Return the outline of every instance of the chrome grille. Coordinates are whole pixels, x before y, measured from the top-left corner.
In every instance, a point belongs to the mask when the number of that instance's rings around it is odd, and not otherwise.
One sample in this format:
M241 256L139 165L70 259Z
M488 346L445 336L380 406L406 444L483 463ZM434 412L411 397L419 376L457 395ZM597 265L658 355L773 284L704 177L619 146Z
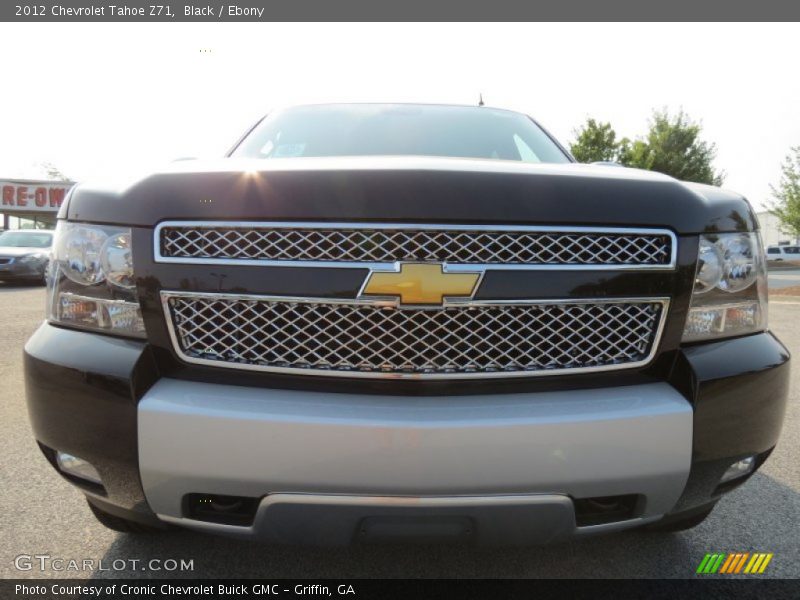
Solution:
M175 350L189 362L244 369L357 377L422 377L443 378L539 375L637 366L647 363L654 354L663 323L667 299L651 299L632 301L576 301L545 303L497 304L472 303L446 306L438 310L400 309L349 300L336 301L168 292L161 293Z
M172 222L159 225L156 247L157 258L169 261L256 261L346 263L392 263L396 261L431 261L455 264L477 264L503 267L545 265L604 267L671 267L674 261L674 235L664 230L613 230L525 227L492 227L341 224L241 223L190 223Z

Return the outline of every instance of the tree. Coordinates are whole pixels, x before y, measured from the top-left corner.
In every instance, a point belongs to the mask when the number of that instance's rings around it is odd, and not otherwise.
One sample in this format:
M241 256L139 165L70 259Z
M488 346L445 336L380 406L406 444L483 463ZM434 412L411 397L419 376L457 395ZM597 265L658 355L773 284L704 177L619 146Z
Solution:
M770 212L778 217L785 232L796 238L800 237L800 146L794 146L781 165L781 177L778 186L770 186L773 195L776 200L770 205Z
M56 181L60 181L69 182L72 180L67 176L59 169L56 166L49 162L41 162L40 167L47 173L47 178Z
M644 139L640 139L620 149L619 162L627 166L660 172L684 181L721 185L724 180L724 172L715 172L712 163L716 156L716 145L699 139L703 127L693 120L681 110L675 116L671 116L667 110L653 111L648 133Z
M592 118L588 118L582 127L574 131L576 139L570 146L570 151L578 162L587 163L599 161L617 161L621 143L617 141L615 132L610 123L606 122L598 122Z
M724 172L715 172L712 163L716 156L716 146L700 139L702 127L681 110L673 117L667 110L653 111L647 136L632 141L627 138L617 139L617 134L609 122L598 122L590 117L582 127L575 131L576 139L570 147L573 156L580 162L610 161L617 162L625 166L661 172L683 181L722 185L724 178Z

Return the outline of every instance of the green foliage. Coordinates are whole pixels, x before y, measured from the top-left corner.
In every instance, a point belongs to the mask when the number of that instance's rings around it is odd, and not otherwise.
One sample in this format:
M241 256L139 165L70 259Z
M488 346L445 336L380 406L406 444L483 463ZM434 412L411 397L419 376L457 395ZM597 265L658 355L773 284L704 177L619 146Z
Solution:
M715 173L712 163L716 155L716 146L700 139L702 128L700 124L691 120L682 110L672 117L666 109L654 112L646 138L635 141L621 156L621 162L627 166L660 172L681 180L716 185L721 185L724 179L724 173Z
M589 117L585 123L580 129L573 131L577 139L570 145L570 151L579 162L586 163L601 161L617 161L620 145L616 138L616 134L609 122L598 122Z
M654 111L647 135L634 141L624 138L617 140L617 135L610 123L599 123L590 118L576 133L576 140L571 146L572 153L579 162L614 161L626 166L661 172L683 181L721 185L724 179L724 173L715 173L712 163L716 155L716 146L700 139L702 128L700 124L690 119L682 110L673 117L665 110Z
M785 232L795 237L800 237L800 146L794 146L786 157L781 167L781 178L778 186L770 186L775 200L770 207L770 212L778 217Z

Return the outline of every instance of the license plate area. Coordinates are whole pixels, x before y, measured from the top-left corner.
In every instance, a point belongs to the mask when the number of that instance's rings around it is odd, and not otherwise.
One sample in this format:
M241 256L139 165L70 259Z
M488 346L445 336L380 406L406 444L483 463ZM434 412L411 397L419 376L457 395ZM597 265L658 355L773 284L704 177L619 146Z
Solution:
M363 543L394 543L403 542L428 543L467 543L475 537L476 524L472 518L464 516L384 516L382 517L368 517L362 520L357 532L356 541Z
M501 496L466 496L406 497L316 495L309 494L272 494L263 499L253 526L255 535L275 542L308 543L315 545L348 545L354 542L376 543L419 542L436 542L525 545L547 543L574 535L576 527L573 503L568 496L557 494L540 494Z

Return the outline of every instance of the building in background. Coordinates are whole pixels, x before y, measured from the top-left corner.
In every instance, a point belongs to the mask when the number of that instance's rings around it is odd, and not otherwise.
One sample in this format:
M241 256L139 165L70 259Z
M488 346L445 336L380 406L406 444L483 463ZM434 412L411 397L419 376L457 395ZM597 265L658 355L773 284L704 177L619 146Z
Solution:
M765 247L769 246L800 243L800 241L789 234L782 231L778 217L768 211L757 212L757 217L760 224L762 239Z
M0 214L2 214L2 229L32 228L54 228L57 213L68 191L75 183L70 182L43 180L0 179Z

